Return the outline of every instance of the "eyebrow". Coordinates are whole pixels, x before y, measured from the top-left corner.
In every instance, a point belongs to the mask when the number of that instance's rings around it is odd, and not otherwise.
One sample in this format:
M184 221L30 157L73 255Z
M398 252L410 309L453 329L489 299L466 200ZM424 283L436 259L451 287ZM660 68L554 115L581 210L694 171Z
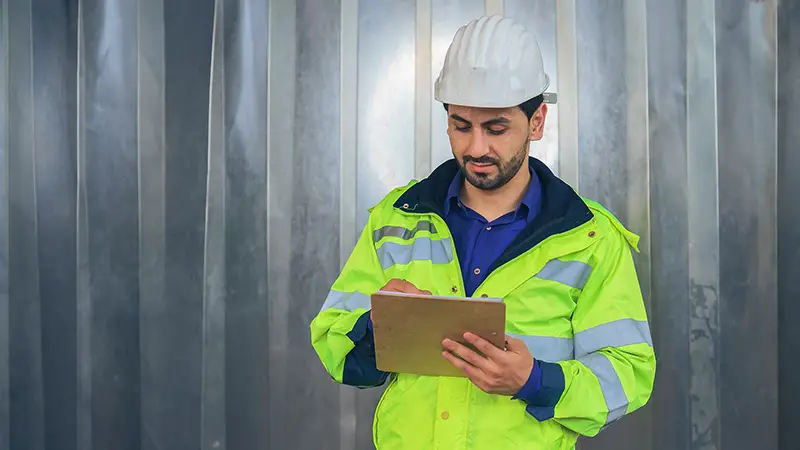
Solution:
M494 125L505 125L510 123L510 120L504 117L498 117L486 121L480 124L484 127L488 127ZM456 114L451 114L450 117L455 120L467 124L472 124L468 120Z

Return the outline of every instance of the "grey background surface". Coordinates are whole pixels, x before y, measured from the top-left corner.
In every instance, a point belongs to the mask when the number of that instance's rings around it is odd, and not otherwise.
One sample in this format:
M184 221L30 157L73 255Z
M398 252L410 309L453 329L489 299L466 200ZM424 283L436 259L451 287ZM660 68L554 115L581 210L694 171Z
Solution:
M636 261L648 307L659 364L655 391L649 405L592 440L581 440L580 449L693 450L793 449L797 444L793 428L800 418L798 269L800 261L800 92L800 2L787 0L433 0L3 0L0 15L0 361L0 450L143 449L372 449L371 420L380 391L334 386L310 347L308 327L366 220L368 208L392 188L423 175L450 156L443 108L432 99L432 87L455 29L488 10L517 18L538 35L558 103L550 106L545 139L530 150L584 195L602 202L643 238Z

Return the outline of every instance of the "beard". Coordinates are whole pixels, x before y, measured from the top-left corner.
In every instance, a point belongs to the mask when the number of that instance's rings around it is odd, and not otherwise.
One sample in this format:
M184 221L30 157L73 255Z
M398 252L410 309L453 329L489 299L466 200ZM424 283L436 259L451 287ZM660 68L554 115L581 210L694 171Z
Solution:
M464 155L460 160L456 158L461 172L466 180L476 188L484 190L495 190L500 188L507 184L519 171L527 160L528 154L528 138L526 137L523 145L517 153L507 160L503 160L486 155L476 158ZM492 164L497 168L497 172L492 174L488 173L477 173L469 171L465 165L470 162L481 164Z

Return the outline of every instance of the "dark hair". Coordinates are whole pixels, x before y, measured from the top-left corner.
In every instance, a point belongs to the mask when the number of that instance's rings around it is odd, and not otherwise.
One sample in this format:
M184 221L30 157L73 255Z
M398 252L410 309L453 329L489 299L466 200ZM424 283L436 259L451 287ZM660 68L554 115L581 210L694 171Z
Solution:
M541 94L528 100L517 106L523 111L523 112L527 117L529 121L536 111L544 101L544 96ZM445 110L448 110L449 104L443 104Z

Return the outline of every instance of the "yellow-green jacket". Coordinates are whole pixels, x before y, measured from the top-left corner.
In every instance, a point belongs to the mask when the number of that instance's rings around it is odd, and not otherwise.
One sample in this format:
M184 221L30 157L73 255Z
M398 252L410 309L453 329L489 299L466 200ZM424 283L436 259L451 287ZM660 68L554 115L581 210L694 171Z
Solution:
M370 296L393 278L403 279L435 295L464 295L464 283L451 235L441 213L449 184L458 169L454 159L443 164L425 179L394 190L370 211L369 219L353 251L310 327L313 348L335 382L365 388L390 382L377 407L373 425L373 439L378 450L406 449L489 450L520 449L573 449L578 435L594 436L606 426L646 404L651 395L656 365L646 314L629 247L636 249L638 237L623 227L618 220L597 203L581 198L539 161L531 157L530 164L542 184L543 210L494 264L494 268L473 295L503 299L507 309L506 333L524 340L542 370L541 386L536 396L527 403L517 398L484 393L465 378L437 377L385 373L376 369L369 314Z

